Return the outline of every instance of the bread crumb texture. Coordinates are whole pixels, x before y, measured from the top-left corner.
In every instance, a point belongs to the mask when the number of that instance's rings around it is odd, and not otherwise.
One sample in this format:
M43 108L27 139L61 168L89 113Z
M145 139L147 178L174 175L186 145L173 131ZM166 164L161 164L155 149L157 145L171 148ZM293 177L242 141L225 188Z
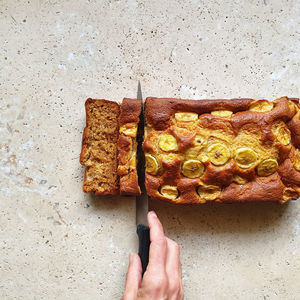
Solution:
M146 160L146 187L149 197L177 203L204 203L209 201L224 202L275 201L282 203L300 197L300 167L299 142L300 136L299 99L283 97L272 102L265 100L242 99L220 100L184 100L164 98L146 98L146 117L147 121L146 136L143 144Z
M119 129L118 120L120 112L119 106L117 103L101 99L100 100L88 99L85 104L86 112L86 126L83 133L82 148L80 159L81 164L86 166L83 187L83 191L87 193L93 191L97 194L102 195L117 194L119 187L117 172L117 144L119 133Z

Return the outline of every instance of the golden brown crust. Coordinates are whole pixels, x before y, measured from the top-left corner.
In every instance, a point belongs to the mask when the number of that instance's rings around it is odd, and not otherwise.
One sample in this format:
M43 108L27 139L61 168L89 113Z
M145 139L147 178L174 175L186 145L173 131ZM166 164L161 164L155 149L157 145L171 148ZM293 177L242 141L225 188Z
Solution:
M252 181L243 185L241 185L234 183L231 184L223 190L220 198L220 202L242 202L265 201L282 201L284 186L281 180L279 175L276 173L268 177L257 177Z
M141 193L140 189L138 185L138 178L136 170L128 173L127 175L123 176L120 177L120 195L140 195Z
M121 165L126 165L131 156L132 148L132 138L122 134L119 135L118 144L118 164Z
M290 159L286 159L283 163L279 168L278 172L280 175L282 180L287 186L289 185L293 185L300 186L300 172L297 171L294 167Z
M121 106L121 111L119 119L119 124L120 126L124 125L128 123L133 123L138 124L139 120L139 116L141 111L141 101L136 99L124 98L122 103Z
M234 111L234 113L248 109L250 102L251 104L252 99L235 99L227 100L229 99L215 100L189 100L169 98L160 98L148 97L145 102L146 112L146 116L147 124L151 126L157 130L166 130L169 126L171 117L174 113L179 111L192 112L199 114L209 113L214 110L221 110L221 109Z
M138 184L138 179L136 167L136 154L137 150L136 133L137 126L139 121L139 117L141 110L141 101L134 99L124 98L121 106L121 110L119 118L120 133L117 146L118 148L118 174L120 177L120 195L140 195L141 191Z
M283 202L300 197L300 172L296 170L289 158L300 145L300 122L299 99L283 97L271 102L264 100L256 101L252 99L210 100L187 100L164 98L150 98L146 98L146 119L148 128L143 147L145 153L150 154L155 164L156 171L146 172L146 186L148 195L153 198L180 204L187 203L203 203L208 201L225 202L270 201ZM190 173L196 172L200 166L205 171L196 176L188 178L183 173L182 169L187 160L190 164ZM243 150L254 161L244 166ZM178 114L190 113L190 120L180 120ZM210 114L216 111L225 111L223 117L219 114ZM204 139L197 144L196 140L199 136Z
M292 132L292 136L293 142L295 146L295 147L300 148L300 111L298 111L291 120L290 122L289 120L288 126L291 132Z
M117 149L116 145L118 137L118 128L119 106L116 102L114 102L102 99L92 99L88 98L85 103L86 117L86 127L84 128L82 142L82 148L80 156L80 163L86 166L83 187L83 191L87 193L92 191L99 195L112 195L117 193L119 186L117 172Z

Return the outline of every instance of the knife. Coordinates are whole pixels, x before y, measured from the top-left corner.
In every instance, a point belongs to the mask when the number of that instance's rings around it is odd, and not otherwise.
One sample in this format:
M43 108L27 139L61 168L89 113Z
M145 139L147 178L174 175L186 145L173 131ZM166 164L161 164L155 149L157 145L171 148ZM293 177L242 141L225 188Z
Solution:
M137 233L139 240L139 249L138 253L140 257L142 265L142 276L146 270L148 264L149 258L150 236L150 232L147 221L148 207L148 196L146 192L145 185L145 158L142 146L143 145L144 129L145 124L144 113L144 104L142 96L141 85L139 80L138 84L137 99L141 101L141 111L139 119L137 137L137 163L138 181L141 191L141 195L136 196L136 217Z

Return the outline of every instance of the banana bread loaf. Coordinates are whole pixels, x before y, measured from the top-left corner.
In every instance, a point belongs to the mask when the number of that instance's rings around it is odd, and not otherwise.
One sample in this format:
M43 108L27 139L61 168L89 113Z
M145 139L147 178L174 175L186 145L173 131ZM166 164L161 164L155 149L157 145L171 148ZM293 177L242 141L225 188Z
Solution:
M283 97L271 102L264 100L242 99L220 100L185 100L165 98L147 98L145 103L147 127L143 146L146 160L146 187L148 195L154 199L159 199L176 203L204 203L208 201L225 202L270 201L282 202L298 198L300 193L300 120L299 99Z

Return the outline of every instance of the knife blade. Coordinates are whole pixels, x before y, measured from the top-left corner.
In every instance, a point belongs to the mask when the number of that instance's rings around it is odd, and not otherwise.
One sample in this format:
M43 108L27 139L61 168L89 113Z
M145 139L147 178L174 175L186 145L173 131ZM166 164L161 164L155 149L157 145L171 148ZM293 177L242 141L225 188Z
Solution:
M142 276L146 270L148 264L149 258L150 236L150 232L147 221L148 207L148 196L145 187L145 158L142 146L143 142L145 122L144 115L144 104L142 96L141 85L139 80L138 84L137 99L141 101L141 111L139 119L137 135L137 163L138 181L141 191L141 195L136 196L136 217L137 233L139 240L139 250L138 252L141 260L142 266Z

